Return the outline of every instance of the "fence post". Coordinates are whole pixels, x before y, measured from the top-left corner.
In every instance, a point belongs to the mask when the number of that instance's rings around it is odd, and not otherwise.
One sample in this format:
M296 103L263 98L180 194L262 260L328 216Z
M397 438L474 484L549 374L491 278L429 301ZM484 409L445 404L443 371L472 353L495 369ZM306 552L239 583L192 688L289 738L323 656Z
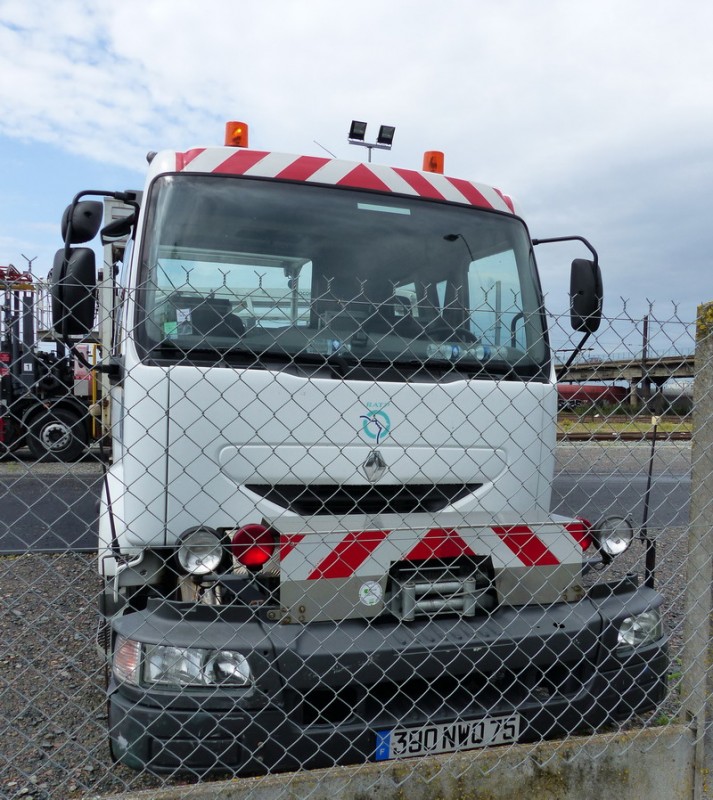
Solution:
M705 757L704 738L706 720L707 676L711 603L711 588L713 577L713 301L698 307L696 326L695 368L693 418L693 433L691 449L691 497L688 536L686 596L684 630L681 722L691 726L695 734L696 747L694 763L693 799L702 798L705 772Z

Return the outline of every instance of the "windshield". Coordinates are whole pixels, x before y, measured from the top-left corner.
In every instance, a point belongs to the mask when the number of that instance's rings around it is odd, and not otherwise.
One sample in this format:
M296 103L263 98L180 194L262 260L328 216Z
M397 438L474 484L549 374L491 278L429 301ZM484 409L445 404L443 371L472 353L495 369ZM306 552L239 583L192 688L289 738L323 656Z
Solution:
M169 176L158 179L152 190L140 275L139 340L147 356L173 359L231 357L231 363L261 366L283 363L342 363L382 369L386 366L427 369L436 366L523 376L541 374L548 354L542 306L527 230L519 219L483 210L411 198L328 187L221 176Z

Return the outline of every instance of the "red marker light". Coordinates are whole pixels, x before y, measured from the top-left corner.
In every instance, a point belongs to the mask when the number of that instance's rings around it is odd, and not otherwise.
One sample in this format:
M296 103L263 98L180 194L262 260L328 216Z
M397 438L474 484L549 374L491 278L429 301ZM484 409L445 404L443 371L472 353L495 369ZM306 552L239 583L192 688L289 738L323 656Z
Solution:
M230 548L233 556L237 561L249 570L258 570L266 564L272 556L275 549L275 537L272 530L260 524L248 524L233 532Z
M577 517L576 522L568 523L565 527L570 534L579 544L584 552L590 547L594 540L591 533L593 526L590 521L583 517Z

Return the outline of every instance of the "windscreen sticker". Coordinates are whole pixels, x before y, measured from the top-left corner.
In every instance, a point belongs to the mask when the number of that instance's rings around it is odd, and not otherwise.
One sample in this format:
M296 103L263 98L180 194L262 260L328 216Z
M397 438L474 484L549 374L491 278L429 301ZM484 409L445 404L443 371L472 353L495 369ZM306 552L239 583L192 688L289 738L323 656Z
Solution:
M176 317L175 321L171 320L164 321L163 326L163 334L168 338L175 338L184 335L189 335L193 333L192 324L192 312L190 308L178 308L175 313Z
M359 210L366 210L387 213L406 215L410 215L412 211L408 208L402 208L387 206L363 203L358 203L357 206Z
M178 335L189 335L192 333L191 314L191 308L183 309L176 309L176 315L177 331Z

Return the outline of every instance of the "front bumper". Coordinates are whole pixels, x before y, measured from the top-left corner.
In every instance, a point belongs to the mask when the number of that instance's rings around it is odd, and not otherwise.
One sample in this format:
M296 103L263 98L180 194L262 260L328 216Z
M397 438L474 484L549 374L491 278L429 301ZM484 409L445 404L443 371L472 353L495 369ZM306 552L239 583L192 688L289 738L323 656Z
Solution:
M566 604L503 610L472 620L445 617L407 625L393 620L278 625L231 607L199 607L169 603L116 620L115 632L140 641L169 641L177 645L239 649L249 657L256 683L245 689L173 689L142 688L113 681L110 687L110 733L113 756L129 766L159 773L214 771L241 775L363 762L375 759L377 730L475 719L518 712L522 720L519 741L532 741L596 727L653 708L665 698L668 663L666 638L632 650L617 650L617 633L621 619L659 606L662 598L650 589L640 588Z

